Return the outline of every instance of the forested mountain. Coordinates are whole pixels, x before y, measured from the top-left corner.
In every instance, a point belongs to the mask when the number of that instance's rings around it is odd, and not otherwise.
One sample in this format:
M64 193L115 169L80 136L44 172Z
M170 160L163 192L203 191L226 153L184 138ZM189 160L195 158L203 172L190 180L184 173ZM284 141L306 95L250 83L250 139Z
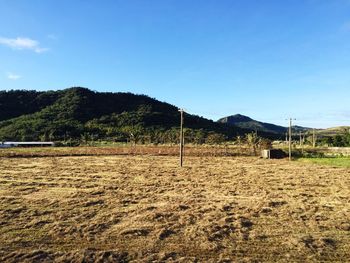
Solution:
M154 99L147 96L128 93L95 92L85 88L76 87L58 91L47 91L43 92L18 90L10 91L0 91L0 140L17 140L21 141L32 140L51 140L55 141L70 140L87 140L108 139L118 141L124 141L131 140L145 142L157 142L161 143L172 142L177 142L179 130L178 128L180 115L177 107ZM186 140L199 143L214 140L218 141L233 137L249 131L240 128L219 123L195 115L185 114Z
M253 130L259 132L264 132L274 134L284 135L287 132L288 128L286 127L281 126L273 124L257 121L246 116L240 114L236 114L231 116L225 117L218 120L219 123L223 123L244 129ZM293 132L306 131L311 129L299 126L293 126Z

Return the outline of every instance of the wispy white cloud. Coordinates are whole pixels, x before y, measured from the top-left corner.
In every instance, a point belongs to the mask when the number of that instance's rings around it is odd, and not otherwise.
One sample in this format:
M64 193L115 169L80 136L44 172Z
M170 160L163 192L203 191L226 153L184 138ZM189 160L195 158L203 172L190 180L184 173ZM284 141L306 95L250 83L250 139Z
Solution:
M17 80L21 78L21 76L10 72L7 73L7 78L11 80Z
M7 46L13 49L22 50L26 49L27 50L31 50L37 53L42 53L48 50L48 48L44 48L40 46L40 43L36 40L35 40L28 38L16 37L18 38L8 38L0 37L0 44L3 45Z

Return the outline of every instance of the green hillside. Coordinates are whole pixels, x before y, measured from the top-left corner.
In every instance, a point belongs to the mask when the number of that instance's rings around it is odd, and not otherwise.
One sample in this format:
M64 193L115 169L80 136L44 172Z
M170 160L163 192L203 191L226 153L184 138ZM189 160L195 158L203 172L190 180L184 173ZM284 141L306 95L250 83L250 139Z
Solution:
M322 136L328 137L331 136L337 136L335 135L350 133L350 126L338 126L340 127L335 127L324 129L322 129L316 130L317 135Z
M177 142L178 138L179 114L177 107L154 99L147 96L128 93L95 92L85 88L76 87L59 91L40 92L36 91L0 91L0 141L17 140L21 141L34 140L51 140L55 141L72 140L87 140L108 139L118 141L125 141L129 140L158 142L162 143L169 142ZM195 115L185 114L186 137L188 141L200 143L212 140L220 141L241 134L249 132L243 129L215 122Z
M323 145L339 147L350 147L350 126L338 126L340 127L335 127L324 129L315 130L315 134L317 138Z

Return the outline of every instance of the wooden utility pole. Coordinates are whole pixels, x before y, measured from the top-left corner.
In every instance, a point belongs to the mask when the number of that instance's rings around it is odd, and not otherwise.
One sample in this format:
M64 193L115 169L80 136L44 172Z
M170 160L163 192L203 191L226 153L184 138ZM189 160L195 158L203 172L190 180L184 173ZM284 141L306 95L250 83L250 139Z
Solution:
M305 137L305 131L303 134L301 131L301 150L303 155L304 151L304 147Z
M300 130L300 146L302 146L302 132Z
M313 140L312 138L313 142L313 148L317 147L316 146L316 138L315 129L313 129L313 138L312 136Z
M184 166L183 165L183 158L184 144L183 123L184 122L183 117L184 110L183 109L179 109L180 115L181 113L180 129L180 167Z
M289 159L291 162L291 147L292 133L291 135L292 131L292 118L290 118L289 123Z
M290 118L289 121L289 159L291 162L292 156L292 118Z

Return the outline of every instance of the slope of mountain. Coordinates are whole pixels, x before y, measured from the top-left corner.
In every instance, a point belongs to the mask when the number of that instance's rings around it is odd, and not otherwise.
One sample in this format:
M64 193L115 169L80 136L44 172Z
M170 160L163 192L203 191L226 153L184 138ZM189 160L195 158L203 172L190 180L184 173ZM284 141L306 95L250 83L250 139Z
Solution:
M316 134L319 136L323 136L327 137L339 135L346 134L350 134L350 126L339 126L337 127L333 127L325 129L320 129L316 130Z
M178 108L172 105L154 99L147 96L128 93L95 92L85 88L76 87L59 91L40 92L36 91L0 91L0 140L63 140L69 138L101 139L110 138L121 140L147 138L154 142L176 142L178 137L179 115ZM215 122L195 115L185 114L186 139L195 142L202 142L210 136L216 138L230 138L248 131L237 127Z
M287 127L285 127L273 124L257 121L246 116L239 114L235 114L237 115L233 115L219 119L218 121L219 123L223 123L244 129L246 129L260 132L264 132L273 134L277 134L281 135L286 133L287 131ZM293 126L293 130L294 132L305 131L309 130L311 128L307 128L299 126Z

